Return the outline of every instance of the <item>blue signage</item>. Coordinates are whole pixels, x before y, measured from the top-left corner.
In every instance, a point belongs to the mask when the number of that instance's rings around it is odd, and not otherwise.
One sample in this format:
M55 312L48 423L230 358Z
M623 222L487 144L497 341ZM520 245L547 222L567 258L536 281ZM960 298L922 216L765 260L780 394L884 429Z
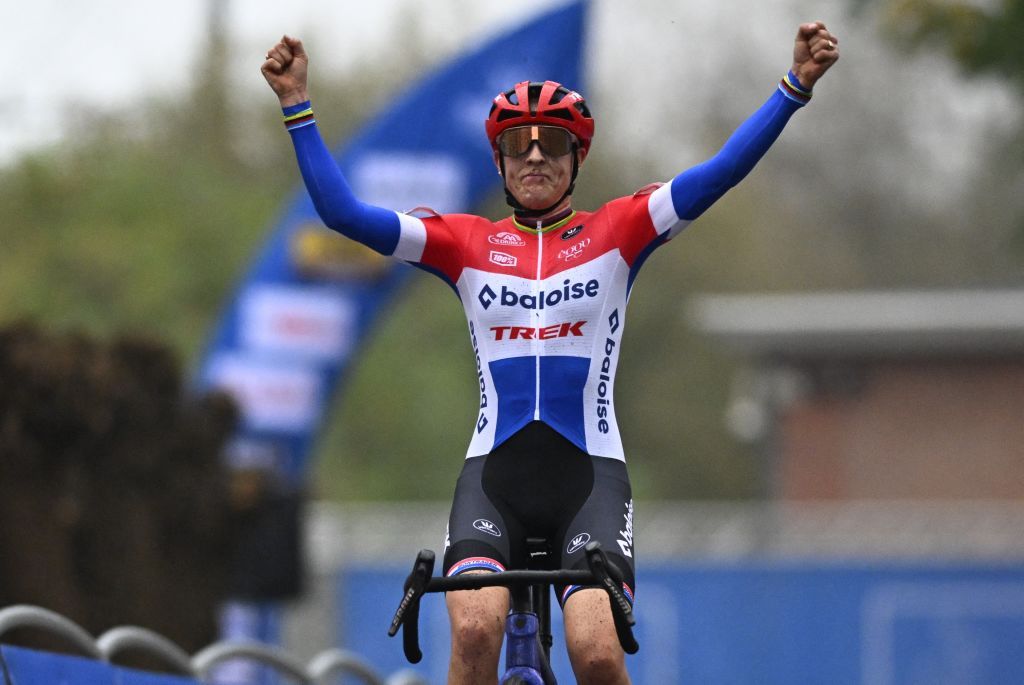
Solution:
M980 562L920 561L888 564L868 561L754 560L732 563L703 562L646 563L637 568L636 629L640 652L627 658L627 668L635 685L660 685L671 683L787 685L798 683L841 685L916 685L920 683L972 683L979 685L1024 684L1024 565ZM413 667L405 662L400 637L383 638L401 595L407 566L349 566L338 575L336 631L344 648L356 651L383 673L409 667L431 682L444 682L450 649L449 624L442 595L426 595L421 603L420 638L424 661ZM552 666L560 682L574 682L565 650L560 610L552 603Z

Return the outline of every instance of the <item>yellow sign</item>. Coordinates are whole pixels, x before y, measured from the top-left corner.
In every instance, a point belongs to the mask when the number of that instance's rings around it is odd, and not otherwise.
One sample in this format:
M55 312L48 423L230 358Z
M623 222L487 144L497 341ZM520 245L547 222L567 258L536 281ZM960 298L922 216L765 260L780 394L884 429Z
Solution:
M319 223L311 222L301 226L292 233L289 246L289 252L292 262L303 277L330 280L373 279L382 277L391 265L390 259L357 242L326 229Z

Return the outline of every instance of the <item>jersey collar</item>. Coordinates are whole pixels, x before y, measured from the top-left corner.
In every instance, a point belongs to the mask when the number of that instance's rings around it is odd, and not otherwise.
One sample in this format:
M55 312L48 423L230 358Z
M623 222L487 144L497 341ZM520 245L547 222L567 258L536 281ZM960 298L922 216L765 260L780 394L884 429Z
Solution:
M541 223L539 229L536 223L531 226L521 222L514 214L512 218L514 226L518 229L531 233L545 233L562 227L571 222L576 215L576 211L570 207L563 212L556 215Z

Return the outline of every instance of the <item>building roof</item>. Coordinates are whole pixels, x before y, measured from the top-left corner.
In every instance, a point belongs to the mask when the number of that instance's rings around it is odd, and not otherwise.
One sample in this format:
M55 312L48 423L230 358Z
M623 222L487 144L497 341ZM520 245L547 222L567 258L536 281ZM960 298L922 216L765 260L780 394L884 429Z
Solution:
M836 357L860 355L912 356L927 355L1024 355L1024 290L947 291L839 292L801 294L703 295L693 298L688 305L688 315L697 328L739 352L759 356L809 356Z

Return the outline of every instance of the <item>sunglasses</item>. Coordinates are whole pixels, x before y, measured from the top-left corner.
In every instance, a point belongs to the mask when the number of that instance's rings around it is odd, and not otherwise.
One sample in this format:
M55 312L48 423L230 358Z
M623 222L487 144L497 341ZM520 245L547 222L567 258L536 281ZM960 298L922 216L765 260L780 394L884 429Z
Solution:
M513 157L521 157L528 153L534 142L538 144L542 153L550 157L559 157L570 153L573 149L574 143L572 134L568 130L554 126L522 126L507 129L499 136L497 141L499 150L504 156Z

